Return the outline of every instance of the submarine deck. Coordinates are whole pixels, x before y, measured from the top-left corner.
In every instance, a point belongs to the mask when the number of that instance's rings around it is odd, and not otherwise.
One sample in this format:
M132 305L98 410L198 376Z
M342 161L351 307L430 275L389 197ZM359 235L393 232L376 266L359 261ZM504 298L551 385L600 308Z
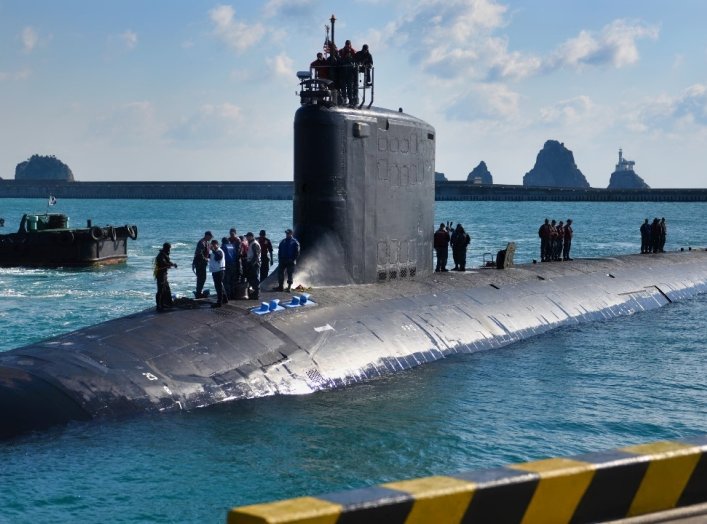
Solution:
M473 268L463 272L452 271L436 273L426 277L411 279L401 279L380 284L365 284L349 286L330 286L314 287L307 290L318 304L327 305L341 303L356 304L391 298L396 295L404 297L434 293L445 293L460 289L480 288L489 287L489 292L525 282L548 281L575 276L606 272L608 278L616 272L638 269L642 270L682 263L688 260L707 264L707 250L697 249L690 251L661 253L644 255L640 254L620 255L612 257L580 258L565 262L551 262L519 264L504 270L492 268ZM284 304L291 293L262 290L260 296L262 303L279 298ZM224 307L233 307L241 309L251 309L254 303L247 301L229 301Z
M439 273L425 277L374 284L315 288L310 291L313 307L286 308L260 315L249 313L255 301L232 301L220 308L199 307L157 312L153 308L0 353L0 418L11 422L0 430L1 436L72 420L120 416L132 413L192 409L222 402L280 394L298 394L349 385L429 363L451 355L493 349L567 325L619 316L656 308L707 291L707 250L626 256L520 265L506 270L487 269ZM260 294L263 302L278 298L285 304L289 301L287 293L267 291Z

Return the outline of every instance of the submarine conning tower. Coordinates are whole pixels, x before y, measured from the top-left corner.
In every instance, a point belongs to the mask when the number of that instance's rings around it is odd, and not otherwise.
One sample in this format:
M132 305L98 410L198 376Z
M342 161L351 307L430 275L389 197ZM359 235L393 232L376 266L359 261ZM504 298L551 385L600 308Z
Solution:
M432 240L434 213L435 130L429 123L399 111L337 103L338 95L333 81L319 81L304 72L298 74L301 81L301 106L296 112L294 122L294 189L293 218L296 238L300 241L302 254L296 278L308 285L364 284L424 276L432 272ZM363 91L374 88L357 73L357 88Z

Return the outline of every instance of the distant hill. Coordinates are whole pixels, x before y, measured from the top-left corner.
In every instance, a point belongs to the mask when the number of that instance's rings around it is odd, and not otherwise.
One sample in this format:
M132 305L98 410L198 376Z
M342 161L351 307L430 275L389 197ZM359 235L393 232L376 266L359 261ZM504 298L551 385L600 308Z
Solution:
M73 182L74 178L72 171L68 166L52 155L48 156L44 156L35 154L26 161L20 163L16 166L15 173L15 180L59 180Z
M487 167L486 163L482 160L467 176L467 182L478 184L489 185L493 184L493 180L492 176Z
M446 182L448 181L444 173L439 172L435 172L435 182Z
M538 153L535 165L532 170L525 174L523 181L523 186L565 187L576 188L589 188L590 185L575 163L573 153L561 143L555 140L547 140L544 145L542 150Z

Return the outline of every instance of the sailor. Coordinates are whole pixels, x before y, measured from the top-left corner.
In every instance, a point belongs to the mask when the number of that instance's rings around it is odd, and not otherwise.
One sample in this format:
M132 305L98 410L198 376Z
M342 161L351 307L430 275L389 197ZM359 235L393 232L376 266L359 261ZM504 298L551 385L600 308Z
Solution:
M367 88L372 85L371 78L371 70L373 63L373 59L371 53L369 52L369 48L368 44L363 44L362 49L355 54L355 61L358 66L363 70L364 74L364 84Z
M273 258L273 247L271 241L267 238L265 230L260 230L257 240L260 246L261 250L260 282L264 281L267 277L269 273L269 269Z
M540 227L538 231L538 234L541 240L541 261L544 262L549 260L548 257L549 246L550 236L550 228L549 219L546 218L544 222Z
M177 264L170 261L171 243L165 242L155 259L154 264L154 275L156 279L157 286L156 301L156 307L157 311L163 311L164 309L173 307L172 295L168 280L168 270L171 268L177 268Z
M234 268L233 285L241 282L242 276L242 263L240 255L240 249L241 241L238 235L235 227L229 229L229 243L234 246L234 253L235 257L234 264Z
M206 279L206 271L209 259L209 243L213 237L212 233L210 231L206 231L203 238L197 242L192 265L192 269L195 274L197 279L196 284L195 298L203 298L203 289Z
M314 73L314 78L325 79L329 79L329 64L324 57L322 52L318 52L316 56L316 60L310 63L310 67Z
M458 271L459 269L458 252L455 248L455 242L457 233L457 229L451 227L451 223L448 223L447 230L450 234L450 244L452 248L452 253L454 265L454 268L452 268L452 271ZM459 226L459 223L456 225Z
M572 220L568 218L566 224L564 228L564 236L563 259L565 261L572 261L573 259L569 257L573 235Z
M283 291L284 277L285 271L287 271L287 292L291 291L291 287L293 283L293 276L296 262L300 254L300 244L293 236L293 232L290 228L285 231L286 237L280 243L278 249L278 287L274 289L278 291Z
M555 261L555 249L557 238L557 233L556 220L552 219L550 223L549 230L548 260L549 261Z
M556 229L556 237L554 258L557 262L562 260L563 247L564 237L564 222L560 220Z
M214 308L221 307L221 305L228 302L223 283L223 279L225 270L225 255L223 251L219 246L219 242L215 239L212 239L210 245L210 251L208 263L209 269L211 273L217 295L217 302L210 307Z
M246 257L247 278L250 289L249 292L249 298L254 300L259 298L260 282L261 254L261 248L259 242L255 240L254 235L251 231L246 234L246 240L248 244L247 259Z
M247 240L244 235L239 235L239 244L240 254L239 256L241 268L242 269L240 282L247 282L247 254L249 245Z
M436 252L437 260L435 272L447 272L446 266L448 257L448 249L450 241L450 236L444 223L440 223L439 229L434 233L433 246Z
M651 226L651 253L658 253L660 244L660 226L659 219L655 216Z
M651 226L647 217L643 223L640 227L641 241L641 254L650 253L650 248Z
M452 237L451 242L455 264L454 271L465 271L467 246L470 244L470 236L465 231L462 225L458 223Z
M236 246L230 243L229 238L223 237L222 239L221 248L224 253L225 261L224 286L227 298L230 299L235 298L236 271L237 253Z
M667 235L667 227L664 216L660 221L659 226L659 252L663 253Z
M352 46L350 40L346 40L343 48L339 50L339 68L340 82L343 93L344 102L351 106L357 105L357 90L355 84L355 56L356 52Z

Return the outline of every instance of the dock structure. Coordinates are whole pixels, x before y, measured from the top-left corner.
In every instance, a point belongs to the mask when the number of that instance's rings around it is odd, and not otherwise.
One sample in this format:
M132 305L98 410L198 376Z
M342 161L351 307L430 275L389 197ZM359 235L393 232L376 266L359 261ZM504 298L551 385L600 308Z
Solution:
M227 524L309 523L313 524L358 523L499 523L588 523L629 519L624 522L705 522L707 510L707 435L684 440L656 442L564 458L553 458L496 468L385 483L367 488L233 508L228 515Z
M292 200L294 191L293 181L259 181L237 182L224 181L188 182L91 182L29 181L0 180L0 198L46 198L50 194L60 198L123 199L182 199L231 200L235 199L250 200ZM516 185L481 185L463 181L448 181L435 183L435 200L440 201L575 201L610 202L707 202L707 188L665 189L626 189L527 187Z

